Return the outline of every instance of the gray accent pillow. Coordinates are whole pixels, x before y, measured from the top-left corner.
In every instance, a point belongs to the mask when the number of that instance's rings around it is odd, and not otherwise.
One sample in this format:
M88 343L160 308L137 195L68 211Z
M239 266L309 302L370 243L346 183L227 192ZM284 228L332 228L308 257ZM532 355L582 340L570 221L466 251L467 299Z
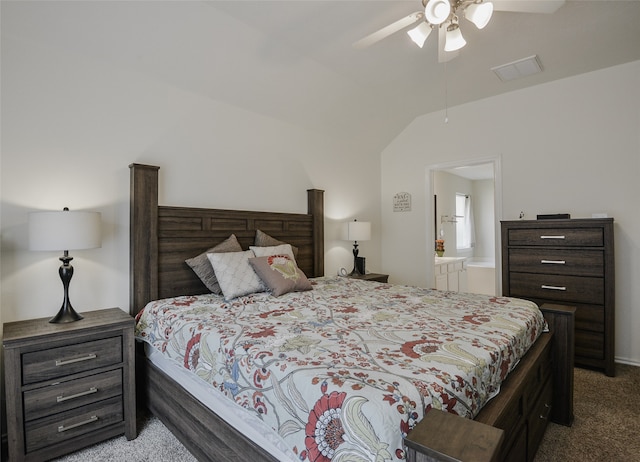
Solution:
M255 236L254 243L255 246L262 247L276 246L284 244L288 244L288 243L278 240L267 234L258 229ZM297 258L298 248L294 246L291 246L293 252L294 258Z
M312 286L304 273L297 266L294 260L288 255L273 255L269 256L250 258L249 263L262 282L275 297L291 292L311 290Z
M185 260L194 272L211 292L220 295L222 292L209 258L207 256L208 253L216 253L239 252L243 250L235 235L231 234L226 240L195 257Z

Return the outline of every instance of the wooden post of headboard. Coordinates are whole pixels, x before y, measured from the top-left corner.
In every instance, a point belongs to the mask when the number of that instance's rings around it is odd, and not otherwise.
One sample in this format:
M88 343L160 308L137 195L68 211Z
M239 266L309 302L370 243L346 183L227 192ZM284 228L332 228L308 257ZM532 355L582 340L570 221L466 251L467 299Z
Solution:
M130 302L129 311L133 316L150 301L158 298L158 235L157 231L158 221L158 175L159 167L134 163L129 165L130 171Z
M308 197L308 214L312 215L313 219L313 251L314 259L313 266L314 272L313 277L319 277L324 276L324 205L323 190L315 189L307 189Z

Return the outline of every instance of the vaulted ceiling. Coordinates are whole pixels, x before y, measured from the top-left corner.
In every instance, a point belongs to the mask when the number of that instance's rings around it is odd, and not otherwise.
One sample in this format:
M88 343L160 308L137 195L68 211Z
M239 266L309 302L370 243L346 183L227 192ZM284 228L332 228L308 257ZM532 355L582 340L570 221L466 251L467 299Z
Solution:
M284 1L56 1L2 2L2 35L12 39L42 42L46 46L63 48L87 59L100 59L197 94L332 136L364 140L373 151L380 150L417 116L513 90L640 59L640 0L569 0L553 14L495 13L487 27L480 31L469 25L463 26L467 45L457 58L445 64L438 63L436 43L431 37L422 49L414 45L403 30L366 49L355 49L351 44L366 35L421 8L421 0L401 1L300 0ZM536 54L544 67L542 73L506 83L499 80L490 68Z

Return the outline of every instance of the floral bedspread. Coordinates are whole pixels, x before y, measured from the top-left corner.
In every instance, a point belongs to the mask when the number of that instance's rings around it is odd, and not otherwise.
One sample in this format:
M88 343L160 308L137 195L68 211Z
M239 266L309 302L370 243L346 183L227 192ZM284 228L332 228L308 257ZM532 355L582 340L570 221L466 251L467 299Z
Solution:
M426 409L435 408L472 418L499 389L500 384L543 330L545 322L536 304L518 299L446 292L335 277L312 279L313 290L289 294L276 298L266 293L253 294L227 302L217 295L188 296L150 302L138 317L136 335L199 376L274 429L301 460L318 461L376 461L405 459L403 437L422 417Z

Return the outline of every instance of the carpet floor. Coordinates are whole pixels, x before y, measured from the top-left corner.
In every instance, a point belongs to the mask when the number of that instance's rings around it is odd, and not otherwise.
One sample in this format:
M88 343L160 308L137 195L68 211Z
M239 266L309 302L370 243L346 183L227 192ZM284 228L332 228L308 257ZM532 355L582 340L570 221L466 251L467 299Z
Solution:
M592 462L609 461L640 461L640 367L620 364L616 364L616 377L608 377L600 372L576 368L574 376L574 424L570 427L549 423L542 443L535 458L535 462L568 461Z
M534 462L640 461L640 367L616 364L616 377L607 377L603 373L575 368L574 409L575 420L571 428L550 423ZM190 462L196 460L156 417L150 416L141 416L138 420L138 437L130 442L121 436L58 459L57 462L108 462L115 461L142 462Z

